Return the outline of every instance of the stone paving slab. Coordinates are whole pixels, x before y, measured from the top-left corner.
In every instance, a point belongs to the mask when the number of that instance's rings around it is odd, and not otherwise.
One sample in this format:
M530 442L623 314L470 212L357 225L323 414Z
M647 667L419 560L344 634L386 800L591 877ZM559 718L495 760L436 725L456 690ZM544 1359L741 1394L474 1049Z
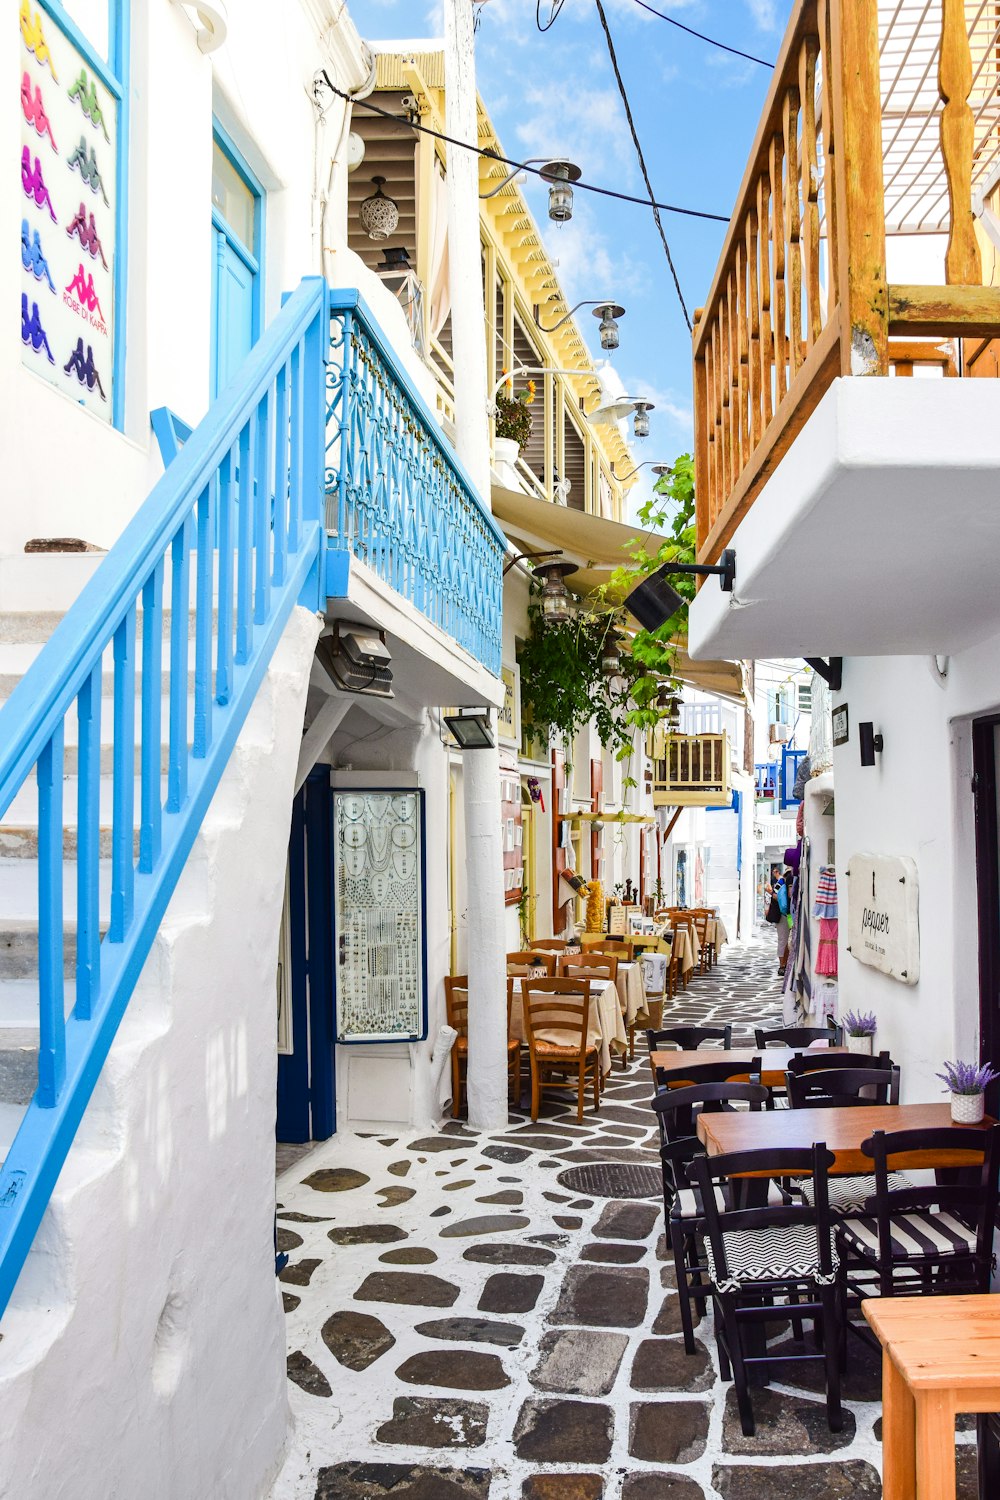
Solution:
M553 1091L536 1126L519 1110L496 1137L475 1133L459 1120L434 1129L339 1136L290 1163L278 1182L280 1225L295 1258L282 1274L294 1430L272 1500L662 1500L876 1500L880 1492L879 1367L853 1339L842 1434L828 1432L819 1366L779 1367L781 1383L754 1392L757 1436L742 1437L730 1388L719 1380L711 1311L696 1326L697 1354L684 1355L674 1275L658 1197L612 1199L559 1182L570 1161L657 1164L654 1124L645 1135L651 1078L641 1036L634 1064L609 1078L600 1113L577 1125L572 1098ZM777 1021L780 1010L771 940L742 950L728 948L715 972L693 978L668 1011L667 1024L734 1023L736 1045L752 1043L751 1025ZM959 1500L975 1500L974 1445L965 1431L958 1450ZM405 1178L407 1198L387 1186ZM790 1348L788 1327L774 1338Z

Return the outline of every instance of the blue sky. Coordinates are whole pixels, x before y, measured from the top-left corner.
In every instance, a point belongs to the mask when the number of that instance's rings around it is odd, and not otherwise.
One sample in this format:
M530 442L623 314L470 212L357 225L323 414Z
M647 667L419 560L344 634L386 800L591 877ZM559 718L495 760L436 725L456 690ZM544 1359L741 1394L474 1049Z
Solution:
M546 35L535 29L536 0L486 0L477 41L478 85L509 156L567 155L581 166L584 179L638 195L644 188L593 0L569 0ZM605 8L657 200L730 215L771 77L770 69L715 49L645 12L635 0L605 0ZM543 190L530 178L524 188L571 300L615 294L627 309L615 362L630 393L654 400L650 438L634 445L639 459L668 460L691 445L691 345L650 210L578 193L573 221L565 227L549 223ZM764 59L776 56L791 0L651 0L652 4L690 26ZM703 303L716 265L725 225L664 214L664 224L689 310ZM349 0L349 10L361 34L373 39L441 36L440 0ZM586 334L597 333L585 311L580 318ZM543 22L549 15L551 0L541 0Z

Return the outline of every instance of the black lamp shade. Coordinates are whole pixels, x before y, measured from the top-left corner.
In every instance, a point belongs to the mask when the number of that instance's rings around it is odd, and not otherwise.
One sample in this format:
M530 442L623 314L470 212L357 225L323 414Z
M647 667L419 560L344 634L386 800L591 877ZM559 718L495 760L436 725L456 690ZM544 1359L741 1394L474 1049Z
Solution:
M644 629L654 631L671 618L684 603L683 597L667 583L662 571L650 575L642 580L624 600L624 606Z
M467 750L493 748L495 744L488 711L479 713L444 716L444 722L461 749Z

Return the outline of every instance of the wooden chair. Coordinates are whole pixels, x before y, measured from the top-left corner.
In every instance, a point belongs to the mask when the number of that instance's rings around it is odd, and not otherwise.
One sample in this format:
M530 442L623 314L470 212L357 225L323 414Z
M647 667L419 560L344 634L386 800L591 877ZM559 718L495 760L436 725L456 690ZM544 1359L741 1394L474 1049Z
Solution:
M714 1042L724 1050L732 1050L732 1023L720 1027L681 1026L657 1030L647 1030L646 1034L651 1067L655 1083L656 1069L652 1061L652 1053L667 1046L675 1047L681 1051L694 1051L705 1041Z
M447 1021L458 1033L451 1052L452 1084L452 1116L456 1119L460 1115L462 1083L468 1060L468 976L446 976L445 989ZM510 1026L513 994L512 981L508 979L507 1021L508 1039L508 1086L516 1090L513 1095L515 1104L520 1100L521 1041L510 1037Z
M842 1029L832 1022L823 1027L791 1027L771 1029L755 1028L755 1045L761 1049L771 1045L787 1048L808 1047L817 1041L825 1041L831 1046L843 1046Z
M856 1067L854 1068L816 1069L800 1074L786 1072L786 1087L791 1108L827 1108L898 1104L900 1087L900 1068Z
M861 1062L862 1054L846 1052L828 1052L825 1048L803 1052L789 1058L787 1071L798 1076L812 1071L828 1071L841 1068L852 1069L863 1067L889 1070L896 1066L893 1062L887 1050L871 1058L864 1057Z
M761 1059L755 1056L749 1060L725 1062L716 1062L673 1068L656 1067L654 1073L657 1090L687 1085L697 1085L741 1081L759 1082L761 1070Z
M537 1121L540 1106L542 1089L555 1073L564 1075L563 1087L576 1087L578 1102L578 1122L583 1123L584 1099L588 1076L592 1076L594 1108L599 1108L601 1083L599 1046L588 1044L588 1027L590 1004L590 988L587 981L558 977L550 980L522 980L522 1002L525 1031L528 1042L531 1077L531 1119ZM553 1030L566 1033L565 1041L552 1042L538 1033ZM566 1081L564 1076L575 1070L577 1077L572 1081Z
M743 1434L752 1438L755 1425L748 1375L753 1367L819 1360L825 1366L828 1425L836 1433L843 1425L840 1391L840 1313L837 1260L834 1254L827 1189L828 1171L835 1158L821 1142L808 1149L767 1149L694 1158L688 1172L700 1192L706 1232L705 1245L707 1276L712 1288L721 1378L734 1381ZM762 1207L731 1209L717 1187L724 1179L753 1172L779 1184L782 1178L804 1174L812 1178L814 1203L769 1201ZM783 1320L792 1311L795 1319L814 1322L816 1352L780 1354L760 1341L744 1340L744 1328L757 1329L770 1317ZM772 1305L776 1298L786 1298L795 1305Z
M742 1102L757 1112L767 1099L767 1090L761 1085L734 1083L715 1083L660 1092L652 1101L660 1132L660 1149L666 1229L674 1259L681 1320L686 1353L696 1353L691 1308L692 1296L704 1314L704 1268L699 1258L698 1241L704 1230L704 1218L699 1197L693 1187L688 1171L691 1162L705 1150L696 1133L694 1112L698 1106L719 1108L723 1103Z
M532 969L545 968L547 978L554 974L557 955L529 949L520 951L511 952L506 955L507 975L511 976L524 977Z
M707 973L710 967L710 956L708 936L708 927L710 916L708 909L696 908L689 912L699 944L699 957L698 972Z
M870 1295L988 1293L990 1286L1000 1166L1000 1124L985 1129L952 1127L876 1132L861 1145L862 1153L873 1161L875 1190L873 1204L862 1214L843 1223L837 1233L837 1247L844 1263L848 1309ZM956 1152L969 1153L960 1171L943 1173L951 1180L916 1187L907 1180L901 1188L893 1185L894 1170L903 1156L909 1168L938 1167L943 1156L953 1160Z
M554 953L562 952L568 945L568 940L564 939L548 938L539 938L529 941L529 948L532 950L540 950L545 952Z
M624 955L605 951L591 950L582 954L560 956L557 961L557 973L571 977L606 977L617 986L618 969L619 963L626 961ZM634 1024L626 1026L629 1046L628 1059L633 1061L635 1054L635 1028Z

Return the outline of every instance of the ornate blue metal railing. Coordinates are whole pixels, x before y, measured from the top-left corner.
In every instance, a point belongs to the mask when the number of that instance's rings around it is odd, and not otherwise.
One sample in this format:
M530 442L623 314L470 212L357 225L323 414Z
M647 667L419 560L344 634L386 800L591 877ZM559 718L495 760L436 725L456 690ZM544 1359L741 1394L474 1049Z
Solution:
M502 567L506 542L427 405L422 399L357 290L332 290L331 297L331 343L327 373L326 524L330 549L350 552L495 676L501 665Z
M325 360L328 352L328 290L321 279L303 281L177 456L15 690L0 717L0 818L35 767L38 781L39 1047L37 1088L0 1172L0 1313L8 1300L166 908L282 631L297 600L321 608ZM102 675L105 652L111 657L113 767L110 908L102 908L100 807ZM63 798L65 721L75 711L79 723L77 841L72 857L64 837ZM63 909L64 876L75 867L75 932ZM65 953L75 973L75 1002L67 1018L64 973ZM161 781L162 745L167 747L166 796Z

